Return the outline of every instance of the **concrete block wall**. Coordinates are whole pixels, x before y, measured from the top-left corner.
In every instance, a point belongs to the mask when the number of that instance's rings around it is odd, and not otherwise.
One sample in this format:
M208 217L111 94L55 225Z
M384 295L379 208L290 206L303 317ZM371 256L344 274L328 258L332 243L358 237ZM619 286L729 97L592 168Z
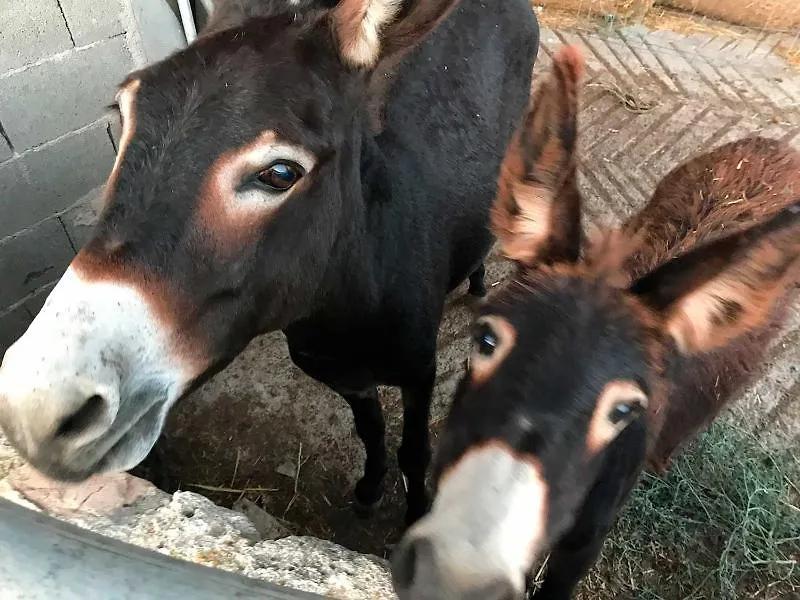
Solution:
M96 217L96 203L114 159L118 125L116 116L105 108L113 101L116 87L129 71L166 56L186 43L170 2L159 0L0 0L0 355L22 333L43 304L44 299L88 236Z

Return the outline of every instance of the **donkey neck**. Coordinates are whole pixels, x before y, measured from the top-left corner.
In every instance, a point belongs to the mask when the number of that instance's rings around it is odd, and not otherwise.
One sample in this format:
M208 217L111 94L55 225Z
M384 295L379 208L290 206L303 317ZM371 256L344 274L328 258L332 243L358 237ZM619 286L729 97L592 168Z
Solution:
M348 151L361 158L346 166L350 173L343 178L348 182L343 190L343 202L336 241L331 249L326 270L312 303L308 318L312 320L339 320L362 319L378 312L384 295L390 288L393 253L387 253L385 241L393 237L391 219L393 199L383 155L369 132L365 130L360 139Z

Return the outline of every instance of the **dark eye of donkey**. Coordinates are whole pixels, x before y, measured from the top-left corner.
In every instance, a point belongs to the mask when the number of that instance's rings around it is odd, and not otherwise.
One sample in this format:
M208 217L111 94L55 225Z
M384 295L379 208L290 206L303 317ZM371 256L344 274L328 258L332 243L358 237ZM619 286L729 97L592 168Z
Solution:
M630 402L621 402L614 406L609 415L609 421L613 424L617 424L623 422L630 421L638 417L641 413L643 409L642 405L639 402L634 401Z
M477 350L477 352L483 356L491 356L496 350L498 343L498 338L488 325L484 324L475 333L474 339Z
M304 169L299 165L290 161L276 161L257 175L256 179L270 190L284 192L290 189L302 178L305 173Z

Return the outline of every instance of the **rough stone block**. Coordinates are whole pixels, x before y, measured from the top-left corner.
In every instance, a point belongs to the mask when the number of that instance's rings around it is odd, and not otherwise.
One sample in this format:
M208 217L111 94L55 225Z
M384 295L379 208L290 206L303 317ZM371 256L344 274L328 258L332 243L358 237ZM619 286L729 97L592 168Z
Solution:
M37 60L68 49L73 46L69 33L56 0L35 0L17 1L7 0L0 3L0 67L0 72L24 66Z
M4 354L6 349L12 344L24 333L31 321L29 313L22 305L0 316L0 357Z
M119 34L124 32L124 27L121 22L120 15L122 8L119 0L112 0L108 2L87 2L83 0L60 0L60 4L74 41L77 46L83 45Z
M100 118L104 113L104 109L113 99L117 85L134 66L124 38L120 36L87 48L72 52L58 60L48 61L0 79L0 121L16 150L21 152L79 128Z
M44 221L35 227L9 239L0 244L0 271L3 275L3 284L0 288L0 307L6 307L61 276L74 255L74 251L60 222L55 218Z
M72 205L86 193L104 182L113 164L114 156L113 146L109 140L105 122L93 127L63 138L57 142L8 162L0 168L0 238L10 235Z

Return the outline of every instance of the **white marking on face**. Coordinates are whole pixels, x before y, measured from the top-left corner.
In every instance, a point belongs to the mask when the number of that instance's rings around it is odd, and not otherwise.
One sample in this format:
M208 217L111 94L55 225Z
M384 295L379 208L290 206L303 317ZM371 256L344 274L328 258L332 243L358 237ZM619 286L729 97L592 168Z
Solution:
M519 592L523 592L525 575L538 557L545 536L548 488L540 469L533 459L527 461L502 444L494 443L470 451L442 477L431 512L408 531L406 540L424 538L432 544L437 568L444 570L444 578L452 582L455 589L479 588L487 582L502 579L512 582Z
M157 438L169 407L181 396L192 377L190 370L177 356L170 335L139 290L119 283L84 280L74 267L70 267L51 293L41 311L25 333L6 353L0 371L0 423L10 437L33 462L76 473L94 469L98 472L131 469L147 455ZM103 399L93 418L72 435L59 440L54 432L95 394Z
M513 325L505 318L495 315L488 315L477 319L475 331L477 337L470 360L471 378L474 383L480 385L489 380L512 351L515 346L517 334ZM492 350L488 355L481 352L481 340L485 337L493 343Z
M302 183L302 179L293 187L283 192L261 189L247 179L253 179L262 171L279 161L288 161L298 164L305 172L304 177L309 177L317 162L316 157L310 152L301 147L281 140L274 131L269 130L262 133L256 140L245 146L225 153L212 166L206 186L206 201L212 203L201 208L207 220L216 221L215 216L219 214L220 202L222 210L228 219L249 218L267 213L284 203Z
M586 443L587 448L592 455L596 454L608 446L634 419L639 417L646 411L648 404L648 398L639 386L632 381L622 380L613 380L605 385L598 398L588 429Z

